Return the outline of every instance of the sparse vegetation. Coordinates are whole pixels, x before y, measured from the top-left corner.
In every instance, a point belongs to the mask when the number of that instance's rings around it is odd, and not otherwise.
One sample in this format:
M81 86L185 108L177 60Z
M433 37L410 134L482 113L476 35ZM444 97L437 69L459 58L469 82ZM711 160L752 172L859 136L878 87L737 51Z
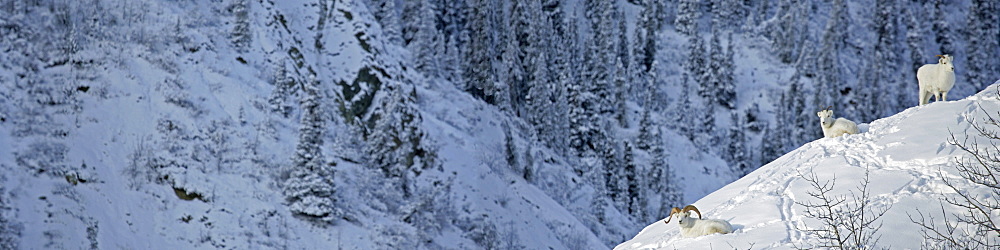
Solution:
M946 209L944 204L941 205L941 218L935 218L919 210L916 215L910 215L910 220L919 226L925 239L925 245L930 248L953 249L1000 249L1000 224L996 215L1000 210L1000 121L995 117L1000 117L1000 112L992 114L980 105L980 110L987 116L981 120L967 117L967 121L971 126L973 135L965 134L961 139L953 133L947 142L966 153L970 156L956 159L956 167L962 180L950 180L941 176L947 187L953 192L941 200L962 212L950 213L951 209ZM970 183L977 187L971 189L958 186L960 182ZM987 190L984 194L977 190ZM983 138L988 142L980 143ZM942 223L935 223L936 219Z
M877 247L880 236L878 232L882 225L879 220L892 206L877 207L873 204L868 187L870 180L867 168L864 177L859 183L855 190L850 191L850 196L833 194L836 182L836 178L822 182L814 172L806 173L799 172L799 176L810 184L813 190L806 193L819 202L795 201L795 204L805 207L804 215L805 217L819 220L823 224L819 227L795 228L820 239L821 244L807 248L864 249L872 249Z

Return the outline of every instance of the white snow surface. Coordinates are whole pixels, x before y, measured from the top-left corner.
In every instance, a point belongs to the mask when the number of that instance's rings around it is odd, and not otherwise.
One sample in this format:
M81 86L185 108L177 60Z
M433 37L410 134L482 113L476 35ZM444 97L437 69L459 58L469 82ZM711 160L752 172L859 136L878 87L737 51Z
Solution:
M733 234L717 234L691 238L682 238L676 223L665 224L662 220L653 222L633 238L618 245L615 249L790 249L815 246L819 240L798 229L817 229L821 222L804 216L804 207L794 202L817 202L806 193L814 190L799 174L814 171L821 181L836 179L833 195L850 195L858 186L866 171L870 171L870 194L873 200L873 209L892 206L881 220L882 226L875 236L881 236L877 246L895 249L919 249L924 243L918 226L909 219L908 214L917 215L918 210L940 219L942 204L948 214L962 212L955 207L943 202L942 198L954 192L944 184L944 178L956 184L959 189L974 193L987 190L961 178L956 168L957 160L968 157L965 152L946 142L953 132L960 141L967 134L976 139L967 119L981 120L985 115L979 107L995 116L1000 107L1000 99L997 95L1000 80L978 94L958 101L940 102L908 109L896 115L874 121L859 134L832 138L818 139L790 152L744 177L694 202L706 218L729 220L736 230Z

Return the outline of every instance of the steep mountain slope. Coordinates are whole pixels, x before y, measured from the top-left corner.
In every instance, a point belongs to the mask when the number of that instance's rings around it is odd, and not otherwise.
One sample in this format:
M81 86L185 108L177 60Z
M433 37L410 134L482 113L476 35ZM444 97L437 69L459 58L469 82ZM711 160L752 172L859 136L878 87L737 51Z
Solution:
M632 234L636 224L610 208L603 224L589 216L596 188L571 170L571 161L534 142L522 121L457 89L454 82L425 77L408 68L409 52L389 43L364 4L352 1L222 1L206 7L197 2L105 1L87 4L70 1L16 4L0 22L4 36L0 96L0 245L15 248L71 248L76 247L142 249L232 248L351 249L396 248L516 248L601 249ZM390 85L398 91L415 90L413 108L424 118L418 128L427 134L425 143L435 148L440 168L426 170L416 184L447 187L427 194L442 201L406 199L388 184L394 182L366 165L365 143L349 118L371 123L383 100L391 97ZM305 95L304 83L319 82L326 125L322 133L324 161L335 169L335 205L344 212L333 224L315 223L290 211L284 191L307 112L300 105ZM709 184L696 188L703 194L729 180L712 172ZM724 162L709 160L706 169L723 168ZM413 211L426 214L425 221L413 222ZM702 175L699 168L689 176ZM678 142L677 148L691 147Z
M877 223L882 225L877 234L881 239L875 247L886 247L902 249L918 249L924 241L919 226L911 222L909 215L917 215L919 211L936 217L935 225L941 226L941 209L948 213L961 213L957 207L942 202L942 197L954 197L954 191L945 185L944 180L951 181L960 190L988 199L988 189L962 179L956 168L956 160L967 159L968 155L946 141L953 133L961 141L966 134L986 144L970 126L969 120L983 122L984 110L995 117L1000 109L1000 99L997 95L998 81L978 94L958 101L943 102L910 108L896 115L874 121L860 134L828 139L819 139L806 144L694 203L707 218L726 219L734 225L736 232L726 235L712 235L693 238L681 238L676 223L668 225L659 220L648 226L632 239L618 245L615 249L625 249L762 248L794 248L820 245L818 238L801 230L821 228L821 221L805 216L805 208L797 203L819 202L806 193L816 191L801 175L815 173L821 183L835 179L835 189L829 194L850 197L861 192L857 190L867 171L869 177L870 211L888 208L888 212Z
M908 70L868 64L891 61L859 55L875 49L868 0L850 1L851 34L840 40L852 49L835 55L844 71L817 71L813 64L837 60L815 60L801 44L817 45L830 8L827 3L749 1L720 12L711 1L657 1L355 0L216 0L212 1L112 0L0 0L0 248L166 248L417 249L521 248L534 249L604 249L632 236L647 219L661 215L675 202L697 200L810 136L795 137L797 132L814 132L812 114L799 114L826 95L844 95L844 103L865 98L850 91L873 82L860 79L872 74L897 75ZM963 15L948 15L955 32L934 32L965 54ZM711 85L694 79L712 77L737 93L710 101ZM680 33L674 22L684 4L689 25L700 24L691 37ZM909 51L938 51L927 31ZM840 91L816 92L829 74L841 78ZM748 23L745 27L706 26L723 12L731 12L725 24ZM568 142L571 129L594 137L571 148ZM796 129L774 129L779 123L800 118L810 124ZM963 1L949 1L943 10L950 13L974 7ZM802 28L797 41L768 31ZM959 83L952 97L969 95L973 84ZM898 106L855 102L856 106L892 110ZM576 107L568 108L568 88L578 92ZM688 60L712 51L711 62ZM773 51L802 49L798 58ZM701 47L689 45L692 37L703 37ZM916 3L904 8L921 9L930 3ZM898 87L887 82L869 90ZM926 60L917 55L898 64ZM855 109L837 114L869 114ZM787 49L773 42L792 41ZM861 74L867 68L888 70Z

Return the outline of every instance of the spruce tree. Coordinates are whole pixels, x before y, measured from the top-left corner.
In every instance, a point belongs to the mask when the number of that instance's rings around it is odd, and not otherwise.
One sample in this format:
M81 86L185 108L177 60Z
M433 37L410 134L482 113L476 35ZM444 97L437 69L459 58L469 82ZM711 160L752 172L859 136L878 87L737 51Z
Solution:
M651 188L658 196L660 202L651 202L654 207L651 215L655 218L663 218L669 215L671 207L678 207L682 205L683 199L682 195L684 190L678 184L681 179L676 176L673 168L667 159L668 155L667 148L663 141L659 137L653 142L651 152L651 159L649 174L652 177L650 182ZM657 127L657 134L663 133Z
M701 16L700 5L699 0L679 0L676 17L674 21L674 25L678 32L687 36L695 36L698 32L697 23Z
M386 88L386 97L382 99L381 110L375 111L377 119L367 138L368 143L365 151L369 157L368 168L379 170L382 174L393 187L402 193L404 198L410 198L413 194L414 178L420 175L424 170L436 166L436 158L434 150L429 147L425 134L419 127L422 122L422 118L414 106L415 90L405 85L401 85L390 82Z
M624 197L626 204L624 211L635 221L641 220L644 213L644 208L647 202L645 196L640 188L644 175L635 159L635 149L632 144L626 141L624 144L623 166L624 178Z
M463 63L462 75L466 83L463 88L474 96L483 100L487 103L496 105L503 108L507 107L507 88L503 82L499 80L493 66L498 55L496 48L501 44L492 34L499 31L495 22L497 6L493 0L472 0L469 5L473 8L470 12L465 28L466 44L462 52Z
M381 26L384 35L390 43L399 45L403 44L401 31L400 14L399 14L395 5L396 0L371 0L372 7L374 16Z
M312 75L310 81L300 84L301 90L301 99L300 104L302 111L301 123L299 131L299 141L292 159L291 173L284 184L284 194L290 210L297 215L325 222L330 222L340 216L340 212L337 203L333 164L326 161L322 153L323 141L325 125L322 108L322 95L319 88L319 81Z
M847 29L849 25L849 11L845 0L834 0L830 18L827 21L821 40L821 45L815 63L815 68L818 78L815 84L814 99L814 107L825 107L840 103L840 95L839 91L846 86L847 81L842 79L843 71L841 67L844 63L840 61L840 55L845 48L848 37Z
M932 32L935 36L935 41L940 47L938 54L954 54L956 53L954 49L952 33L950 25L946 18L948 12L944 11L945 5L944 0L936 0L934 3Z
M1000 78L1000 62L997 58L1000 54L1000 12L1000 4L995 1L985 0L972 0L969 9L967 16L968 38L968 47L967 58L965 58L969 63L965 64L965 79L971 85L974 90L980 90Z
M437 28L436 8L430 0L421 0L419 1L407 1L410 2L420 2L419 6L417 10L411 10L420 13L415 18L416 25L412 35L408 41L408 46L413 55L413 62L416 69L429 77L433 77L441 75L440 70L442 65L439 62L439 55L443 54L442 36Z
M874 48L874 55L876 74L873 81L865 83L870 85L869 95L860 98L862 102L871 100L875 105L867 109L871 113L861 114L863 122L896 113L904 103L913 99L906 98L911 91L894 91L888 96L877 97L876 95L882 95L880 89L906 89L911 86L899 80L899 67L901 63L898 56L900 49L897 44L898 21L897 23L898 6L895 1L877 1L876 6L876 13L874 23L875 27L876 41Z
M249 8L247 0L235 0L230 7L230 11L234 16L234 26L230 38L233 45L238 52L246 52L251 43L253 34L250 29Z

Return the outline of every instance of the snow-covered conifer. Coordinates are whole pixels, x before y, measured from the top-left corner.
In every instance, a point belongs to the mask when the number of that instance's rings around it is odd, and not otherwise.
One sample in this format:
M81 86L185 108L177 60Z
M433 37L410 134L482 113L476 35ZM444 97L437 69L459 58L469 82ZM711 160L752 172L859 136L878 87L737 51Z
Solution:
M953 44L953 36L950 23L947 19L948 13L945 9L945 0L937 0L934 2L933 17L932 15L933 21L932 30L935 37L934 39L940 47L939 54L953 54L956 52Z
M507 97L502 94L507 88L500 84L494 70L494 61L498 55L496 48L499 44L492 33L497 30L494 21L497 7L492 0L474 0L468 4L473 8L470 12L465 28L465 45L462 54L463 77L466 82L464 89L474 96L483 100L488 103L502 106L498 99Z
M407 43L413 55L413 63L415 68L429 77L440 76L441 66L438 59L442 55L443 45L442 43L443 37L437 28L436 8L430 0L421 0L419 1L407 1L408 5L413 5L409 2L419 2L419 8L415 11L419 13L414 21L417 22L414 33Z
M846 43L849 36L848 29L850 23L848 6L845 0L833 0L830 18L827 21L823 33L820 47L815 58L815 73L818 77L814 85L815 87L813 102L814 106L827 106L836 103L840 100L840 89L845 88L846 80L842 78L843 74L842 68L843 62L840 61L840 55L846 47Z
M292 159L292 164L289 176L284 185L284 194L290 210L295 214L328 222L340 217L340 212L337 206L337 197L332 162L327 162L322 153L325 125L322 108L322 95L319 88L320 82L312 75L310 81L300 84L301 90L301 99L300 104L302 111L301 122L299 132L299 141Z
M973 90L979 90L1000 77L1000 62L997 61L997 56L1000 55L1000 4L995 1L985 0L971 0L967 17L967 29L968 55L965 76L966 81L971 85Z
M250 45L253 34L250 28L249 6L247 0L235 0L230 7L230 11L234 16L234 25L230 38L234 47L241 52L245 52Z
M699 32L697 23L701 16L701 5L699 0L680 0L678 4L676 17L674 21L674 25L678 32L685 35L690 36L696 35Z
M368 143L365 151L369 156L368 168L380 170L383 176L397 189L402 192L404 198L408 198L413 195L414 178L422 173L426 169L436 167L436 155L420 126L422 118L419 112L415 107L415 92L411 87L390 82L389 86L385 89L386 95L382 100L381 109L375 111L378 117L367 138Z

